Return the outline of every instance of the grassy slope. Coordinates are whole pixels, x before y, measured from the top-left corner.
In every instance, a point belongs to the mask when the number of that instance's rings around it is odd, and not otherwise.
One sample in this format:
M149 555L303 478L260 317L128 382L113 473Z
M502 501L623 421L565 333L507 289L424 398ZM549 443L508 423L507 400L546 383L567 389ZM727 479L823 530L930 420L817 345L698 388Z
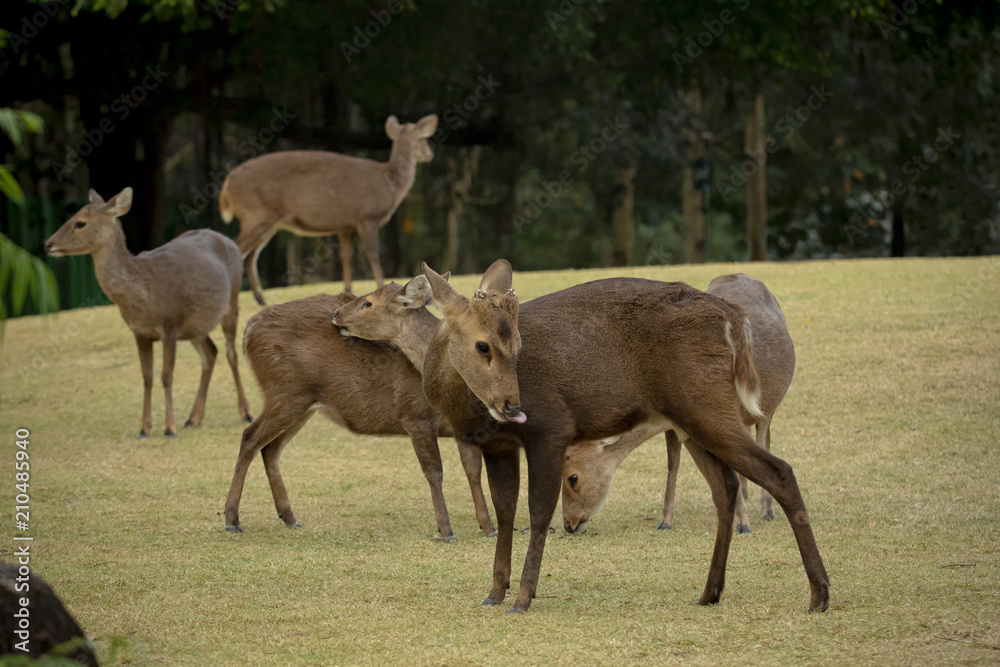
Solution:
M779 297L798 351L797 377L773 425L773 450L794 465L832 582L830 612L808 615L808 585L784 513L771 525L755 519L753 534L734 537L723 603L708 609L693 605L703 586L713 541L714 517L707 487L685 453L673 532L654 531L665 480L666 457L660 438L639 449L624 463L606 507L585 535L550 535L537 599L529 614L515 617L477 605L489 589L494 541L480 536L453 442L442 440L448 506L459 542L436 542L429 494L407 439L353 436L317 416L287 448L282 465L293 506L305 529L290 531L276 518L259 458L250 471L240 511L245 535L224 533L222 513L241 432L232 379L220 355L204 424L168 441L159 435L138 441L142 383L132 338L113 307L10 321L0 376L0 426L5 454L0 486L13 514L13 429L31 428L33 566L55 586L83 626L104 644L115 635L129 638L123 662L166 665L385 664L668 662L691 664L790 663L995 663L1000 657L1000 542L997 538L1000 421L1000 265L995 258L654 267L639 267L628 274L706 286L712 276L741 268L764 280ZM522 301L579 282L624 272L601 270L516 275L514 284ZM181 424L193 400L199 369L195 351L188 344L180 348L174 398ZM274 302L337 289L327 284L270 292ZM515 592L528 535L518 534L514 548ZM0 530L0 557L11 558L10 517ZM154 432L162 432L162 391L154 390ZM260 394L245 365L244 376L256 413ZM467 294L477 285L473 276L452 281ZM524 486L517 527L528 525ZM243 320L258 309L244 293Z

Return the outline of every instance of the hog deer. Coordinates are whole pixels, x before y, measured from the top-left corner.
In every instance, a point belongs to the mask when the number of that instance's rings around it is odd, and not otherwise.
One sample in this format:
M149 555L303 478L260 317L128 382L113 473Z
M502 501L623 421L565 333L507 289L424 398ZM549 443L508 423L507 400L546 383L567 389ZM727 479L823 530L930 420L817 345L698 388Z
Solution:
M795 363L794 347L781 309L775 297L761 281L743 274L729 274L713 279L705 292L742 308L751 324L753 357L760 379L762 417L753 420L758 445L770 451L770 423L792 381ZM570 533L586 531L589 522L603 505L609 493L614 475L621 462L645 440L642 432L633 432L624 437L612 437L603 441L573 444L567 448L563 471L562 494L562 508L565 530ZM668 476L661 519L657 529L672 529L677 474L679 467L681 442L676 432L671 430L666 433L668 460ZM745 501L748 495L746 478L740 475L741 490L737 497L736 528L740 534L751 530ZM775 517L772 498L765 488L761 491L761 513L765 522Z
M456 439L482 447L498 524L492 588L483 605L502 604L510 584L514 520L519 488L519 448L527 458L531 535L513 612L527 611L535 595L546 537L558 499L565 449L574 442L603 439L640 429L656 433L669 429L684 434L685 443L711 488L718 519L715 547L701 604L717 603L722 595L739 483L735 470L767 489L778 501L790 519L811 588L810 610L827 609L829 583L791 466L758 446L744 426L746 413L760 418L760 382L750 351L750 324L740 308L683 284L623 278L594 281L540 297L519 308L509 263L498 259L485 274L472 299L462 296L425 263L423 269L444 319L427 351L423 380L426 397L452 425Z
M389 220L414 183L417 163L431 161L433 152L427 140L437 129L438 116L431 114L414 123L400 124L395 116L389 116L385 125L386 134L393 141L389 159L386 163L331 152L315 151L284 151L259 156L239 165L227 176L219 195L220 214L225 223L239 217L241 229L237 240L254 295L260 306L265 304L256 265L261 250L280 228L302 236L326 236L338 233L345 292L351 291L352 234L358 232L378 286L383 286L384 278L379 258L378 232Z
M244 421L251 422L253 417L240 380L235 342L242 271L239 249L234 242L221 234L207 229L189 231L158 248L133 256L126 247L125 237L118 218L130 210L133 189L126 188L106 203L95 190L90 190L90 202L69 219L45 244L46 253L53 256L92 254L98 283L107 296L117 305L137 344L144 381L143 417L139 438L147 437L151 430L151 394L153 382L153 341L163 340L163 365L161 377L165 395L165 434L169 439L177 435L172 396L172 383L177 341L190 341L201 357L202 375L194 405L185 426L196 426L203 421L207 392L217 354L209 333L221 321L236 389L239 414Z
M244 354L263 390L264 407L256 421L245 429L225 510L225 526L231 532L240 532L239 507L245 477L255 454L260 450L278 515L290 527L298 527L278 466L282 450L317 410L354 433L378 435L409 435L418 460L430 487L439 534L446 541L455 540L442 490L442 464L436 436L451 435L450 428L425 400L419 369L439 320L424 307L431 295L427 279L420 275L404 287L392 282L362 300L350 294L320 295L264 308L248 320L244 335ZM395 330L401 336L400 351L387 344L346 336L330 322L341 310L374 302L401 311ZM496 534L487 508L481 482L482 457L478 448L459 443L459 453L470 485L479 525L488 537Z

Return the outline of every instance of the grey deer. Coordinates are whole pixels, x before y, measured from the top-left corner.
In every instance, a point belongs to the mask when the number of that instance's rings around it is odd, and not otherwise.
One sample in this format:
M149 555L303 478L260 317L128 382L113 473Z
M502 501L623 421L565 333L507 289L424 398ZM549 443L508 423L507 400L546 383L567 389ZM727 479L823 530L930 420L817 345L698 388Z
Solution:
M108 297L117 305L137 344L144 381L143 415L139 437L147 437L151 430L151 396L153 381L153 342L163 341L163 365L161 377L165 395L165 436L173 438L177 432L172 399L172 385L177 341L190 341L201 357L202 375L194 405L185 426L196 426L203 421L207 392L218 350L208 335L221 321L226 343L227 358L233 374L240 418L252 422L251 410L241 383L235 342L242 271L239 249L234 242L221 234L207 229L189 231L158 248L133 256L127 248L124 233L118 218L130 211L133 190L127 187L106 203L95 190L90 190L90 201L57 230L45 244L46 253L55 256L92 254L98 283Z

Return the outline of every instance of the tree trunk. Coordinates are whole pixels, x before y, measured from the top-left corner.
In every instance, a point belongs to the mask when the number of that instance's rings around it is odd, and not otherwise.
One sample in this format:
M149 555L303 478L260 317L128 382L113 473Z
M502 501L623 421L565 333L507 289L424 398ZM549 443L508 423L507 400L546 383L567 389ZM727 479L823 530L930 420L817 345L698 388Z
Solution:
M896 197L892 210L892 231L890 252L892 257L901 257L905 256L905 230L904 215L902 197Z
M695 162L704 155L704 145L697 127L697 118L702 112L702 98L699 89L685 96L692 119L687 123L682 135L687 148L682 183L682 205L685 229L685 262L690 263L701 263L705 261L705 243L703 191L695 187Z
M477 145L468 150L460 149L461 158L461 167L457 157L449 157L447 164L447 180L449 187L450 199L446 217L447 237L444 262L444 271L455 271L459 270L460 238L461 232L460 225L473 180L478 169L481 151L481 147Z
M747 116L745 140L745 152L756 165L747 182L747 231L750 261L763 261L767 260L766 243L767 201L766 182L766 138L764 104L764 96L757 92L751 112Z
M612 221L614 239L612 260L615 266L630 266L633 260L635 227L634 218L634 206L635 202L634 183L636 168L632 166L627 166L619 169L617 174Z

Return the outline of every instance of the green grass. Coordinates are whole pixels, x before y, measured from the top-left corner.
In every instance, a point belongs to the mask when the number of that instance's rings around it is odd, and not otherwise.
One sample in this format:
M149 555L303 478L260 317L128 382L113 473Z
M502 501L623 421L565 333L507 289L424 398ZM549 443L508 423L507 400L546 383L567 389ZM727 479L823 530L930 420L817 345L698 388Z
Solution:
M640 448L623 464L605 508L585 535L550 534L536 601L527 615L505 615L514 596L500 609L479 607L490 587L494 541L480 535L453 441L442 440L447 500L458 542L437 542L429 493L407 439L354 436L316 416L286 449L282 470L302 530L287 530L276 516L259 457L251 468L241 506L242 536L225 533L222 512L241 433L232 378L220 355L203 425L168 441L160 435L138 441L142 384L134 341L113 306L9 321L0 378L0 436L4 453L0 481L8 508L0 535L0 559L13 557L14 429L30 428L32 565L60 594L79 621L103 648L115 637L127 638L119 665L418 664L978 664L1000 662L1000 473L1000 261L978 258L655 267L514 275L521 301L589 279L628 274L705 286L714 275L741 269L765 280L781 301L798 354L796 378L773 424L773 451L793 464L831 580L831 607L826 614L808 614L809 589L785 514L767 525L755 517L752 534L734 536L723 602L707 609L693 605L705 583L716 521L707 486L685 453L681 469L674 531L655 531L665 483L666 454L660 437ZM174 389L179 423L194 399L200 366L193 348L180 347ZM269 291L273 302L339 289L333 284ZM515 594L528 535L516 534L513 558ZM162 433L162 390L154 390L154 432ZM245 364L244 377L256 414L261 398ZM527 527L526 485L522 487L517 526ZM457 276L452 282L469 294L478 278ZM243 320L259 309L243 294Z

